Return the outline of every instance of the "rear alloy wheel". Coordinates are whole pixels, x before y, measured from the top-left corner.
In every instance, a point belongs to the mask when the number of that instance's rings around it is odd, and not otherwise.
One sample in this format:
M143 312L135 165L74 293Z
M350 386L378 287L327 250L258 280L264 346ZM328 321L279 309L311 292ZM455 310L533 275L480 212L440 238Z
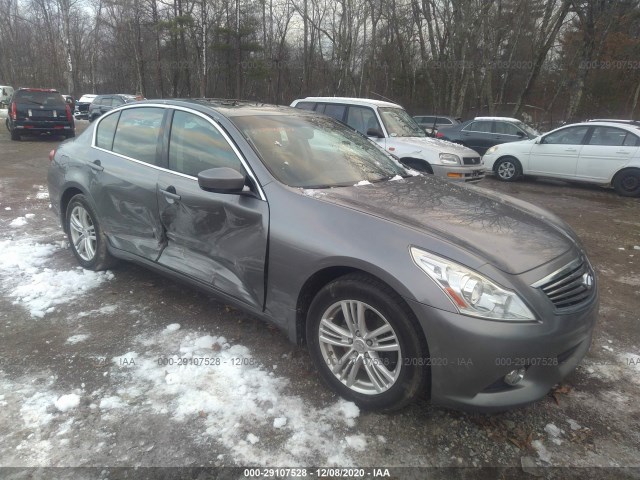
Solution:
M411 312L393 290L373 278L363 274L351 274L333 281L321 290L311 304L307 325L307 341L311 356L322 377L337 393L366 410L395 410L411 402L424 389L428 372L427 349Z
M72 198L67 207L66 214L66 229L71 248L81 266L87 269L98 271L107 269L114 263L114 259L109 253L107 249L107 240L101 229L94 211L84 195L78 194Z
M614 188L619 195L629 197L636 197L640 196L640 170L636 169L628 169L630 170L625 170L617 174L614 180L613 185Z
M506 157L501 159L496 163L495 170L496 175L500 180L509 182L514 181L522 174L522 169L519 162L514 158L510 157Z

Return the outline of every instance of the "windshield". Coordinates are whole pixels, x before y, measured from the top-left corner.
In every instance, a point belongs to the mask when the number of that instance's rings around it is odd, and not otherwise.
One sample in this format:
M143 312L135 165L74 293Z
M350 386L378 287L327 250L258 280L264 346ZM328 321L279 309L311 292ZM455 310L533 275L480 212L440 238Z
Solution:
M362 181L375 182L407 174L403 167L367 138L331 118L313 115L305 116L264 115L256 116L233 117L232 120L260 156L265 165L278 180L289 186L307 188L324 188L354 185Z
M530 126L525 123L521 122L517 122L517 126L523 130L531 137L536 137L540 135L540 133L536 130Z
M402 108L384 107L380 107L378 110L389 136L394 137L427 137L426 133L406 111Z

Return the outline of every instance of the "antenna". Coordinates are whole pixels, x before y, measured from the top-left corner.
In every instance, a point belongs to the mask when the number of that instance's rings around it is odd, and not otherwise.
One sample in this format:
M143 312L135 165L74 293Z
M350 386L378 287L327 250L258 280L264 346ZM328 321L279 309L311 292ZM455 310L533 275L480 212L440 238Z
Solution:
M382 95L372 91L371 94L375 95L391 103L398 103Z

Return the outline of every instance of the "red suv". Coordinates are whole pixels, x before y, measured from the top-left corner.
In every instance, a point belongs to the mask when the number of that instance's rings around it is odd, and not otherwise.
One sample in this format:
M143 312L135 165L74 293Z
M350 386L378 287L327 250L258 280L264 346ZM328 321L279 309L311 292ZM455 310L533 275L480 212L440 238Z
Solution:
M19 88L13 95L10 101L8 116L6 125L11 135L11 140L19 140L24 135L38 135L42 134L59 135L69 138L75 136L75 125L70 106L66 102L64 98L57 90L51 89Z

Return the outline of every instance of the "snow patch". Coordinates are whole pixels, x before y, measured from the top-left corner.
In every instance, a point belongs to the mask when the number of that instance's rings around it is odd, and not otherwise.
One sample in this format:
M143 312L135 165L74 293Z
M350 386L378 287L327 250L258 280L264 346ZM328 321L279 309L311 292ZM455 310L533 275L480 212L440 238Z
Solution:
M79 334L71 336L67 339L65 343L68 344L76 344L84 341L89 338L89 334Z
M55 245L35 243L29 240L6 240L0 242L0 271L3 275L2 287L8 290L8 296L15 299L14 304L22 305L30 312L31 316L40 318L55 310L55 306L68 302L82 295L87 291L115 277L111 272L94 272L78 268L66 271L56 271L45 267L51 255L59 248Z
M532 443L533 448L535 449L538 455L541 460L547 463L551 463L551 455L544 445L540 440L534 440Z
M366 180L362 180L353 185L356 186L360 186L371 185L371 182L370 182Z
M17 217L9 223L9 226L14 227L19 227L23 226L27 224L27 221L25 217Z
M181 325L178 323L174 323L169 325L164 329L165 334L166 333L169 333L174 332L180 329Z
M54 404L57 409L62 412L65 412L69 410L74 409L79 405L80 401L80 397L76 394L67 394L61 396L56 400Z

